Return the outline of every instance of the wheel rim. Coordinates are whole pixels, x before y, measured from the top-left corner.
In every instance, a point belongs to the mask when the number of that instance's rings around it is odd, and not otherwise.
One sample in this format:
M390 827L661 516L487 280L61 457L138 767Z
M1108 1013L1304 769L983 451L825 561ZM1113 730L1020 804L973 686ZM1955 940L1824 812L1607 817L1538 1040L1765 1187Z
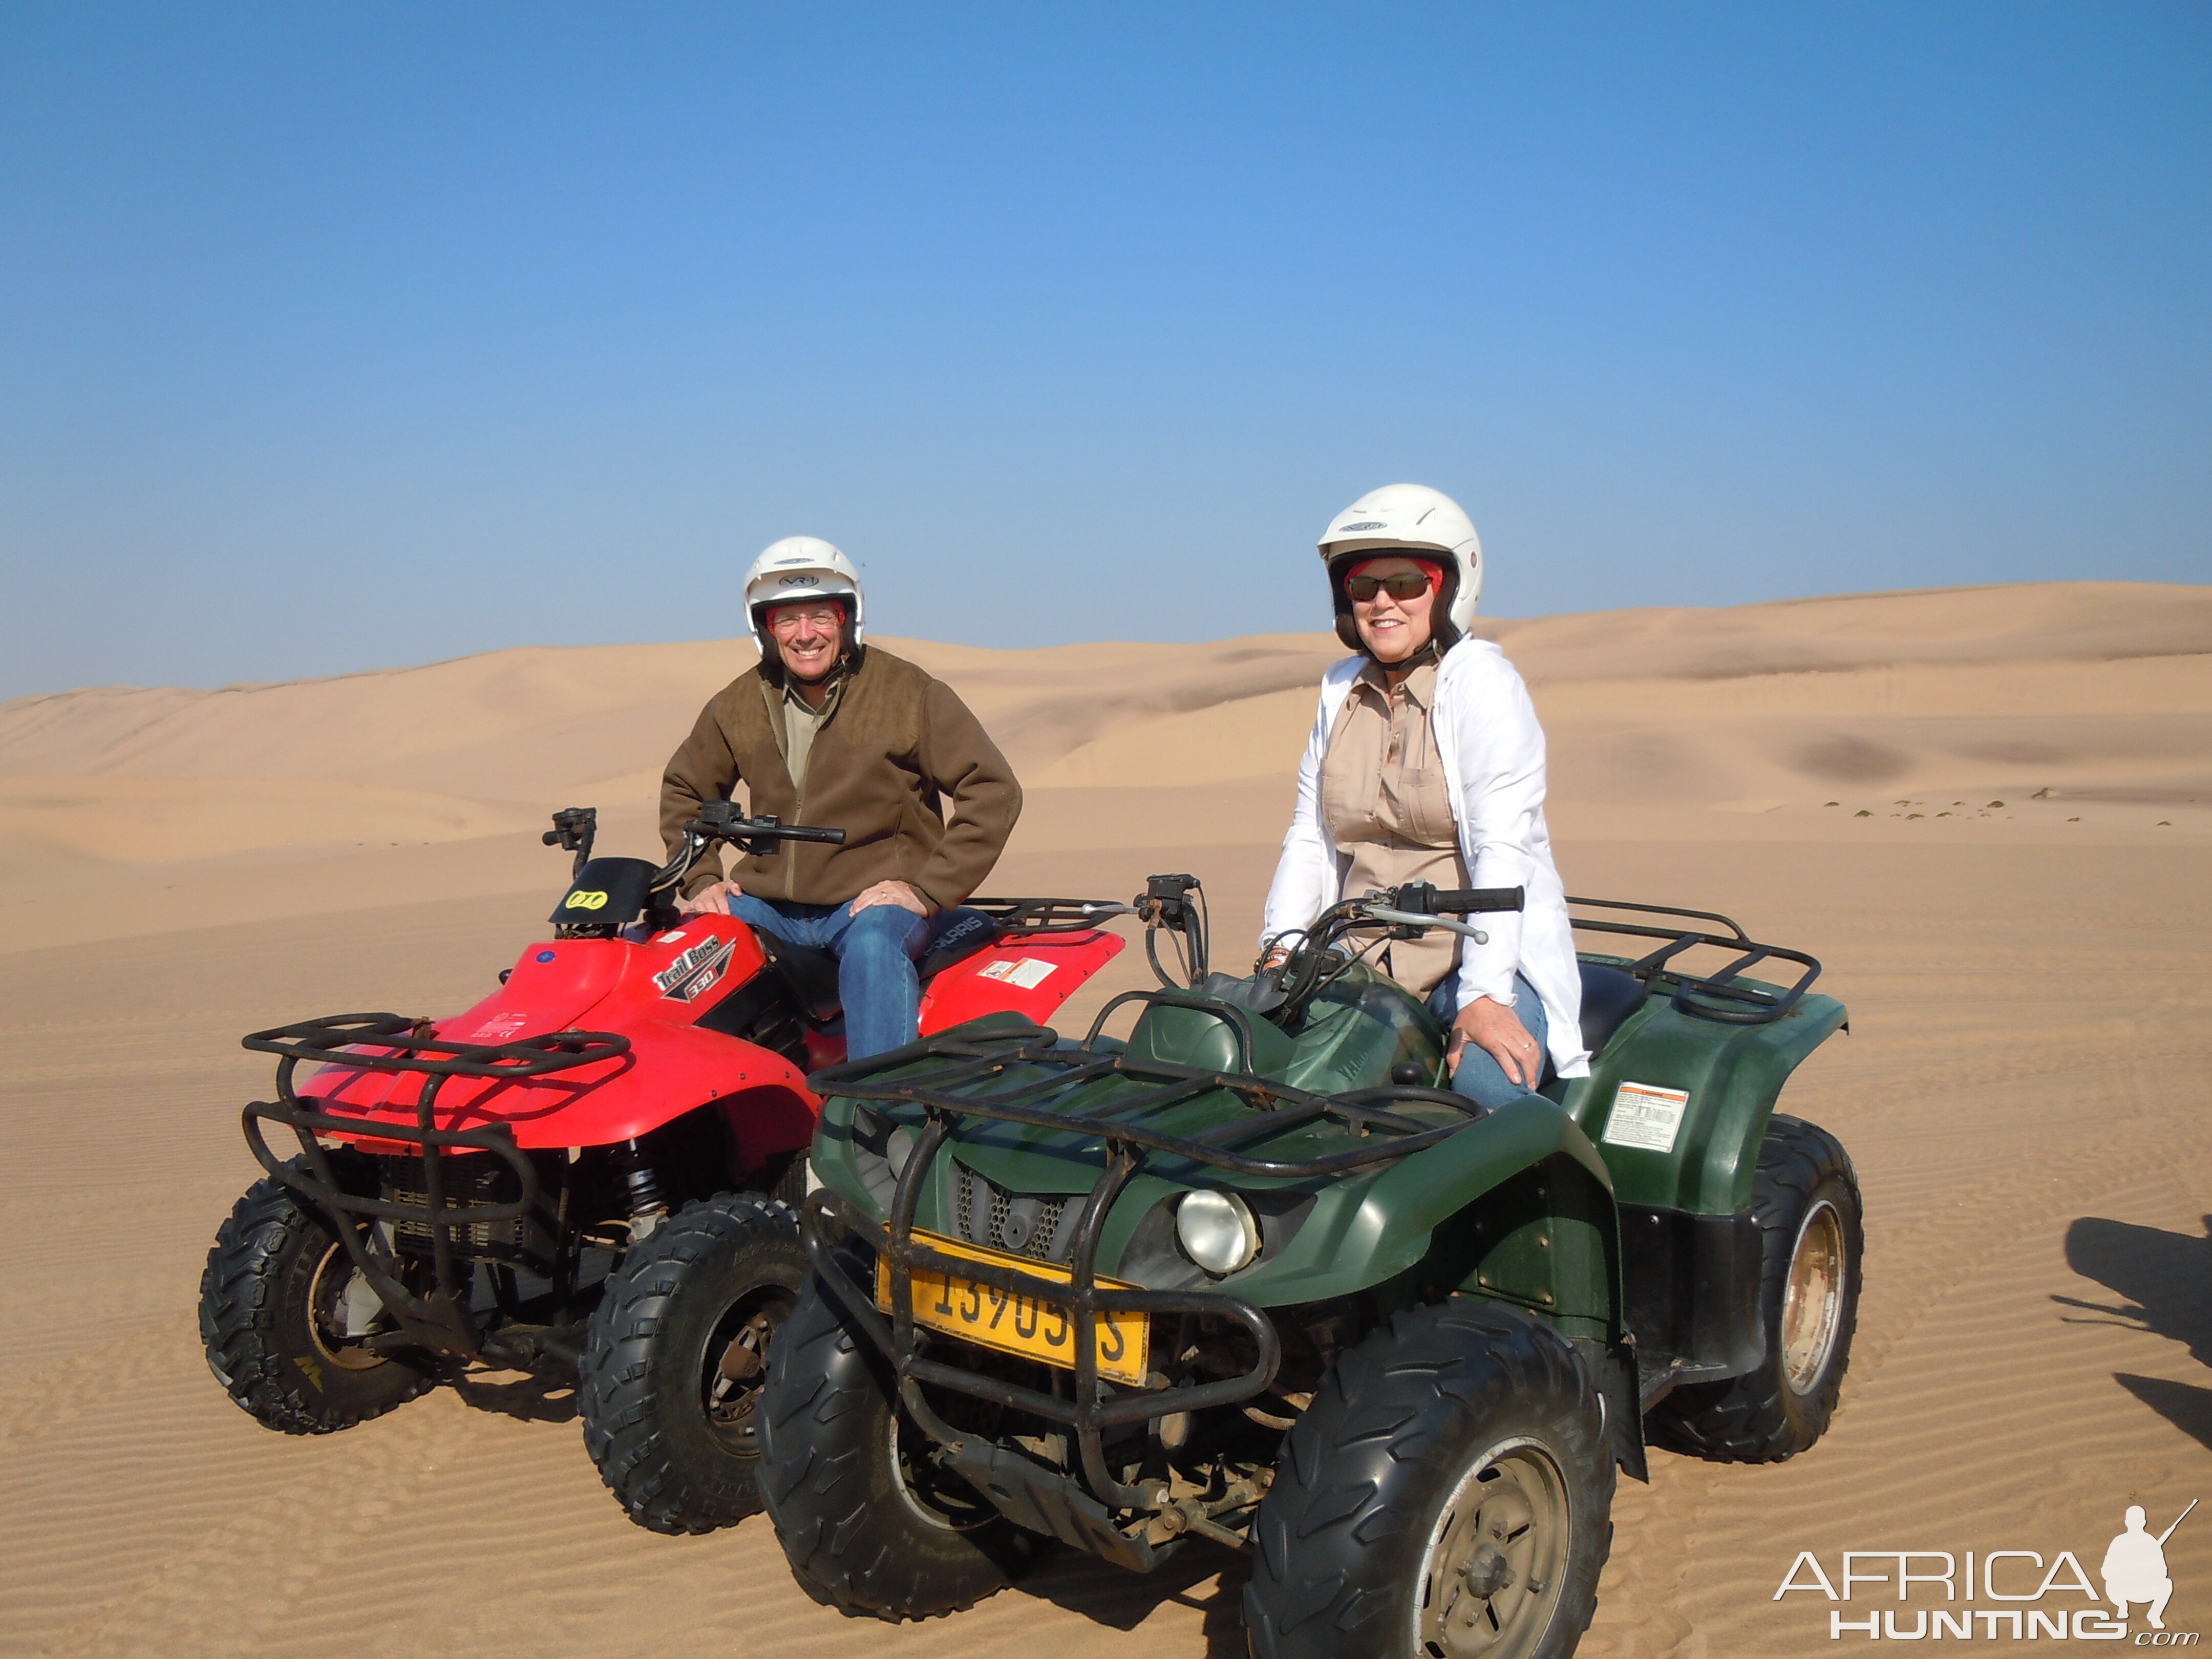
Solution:
M358 1371L370 1370L390 1362L365 1346L362 1338L348 1335L341 1302L359 1272L340 1243L333 1240L318 1264L308 1287L308 1335L320 1356L339 1369Z
M1462 1475L1434 1526L1422 1564L1415 1608L1413 1651L1424 1659L1526 1659L1542 1642L1561 1600L1568 1568L1572 1514L1565 1478L1550 1453L1533 1440L1516 1439L1494 1445Z
M703 1349L701 1394L711 1430L726 1449L739 1457L755 1457L758 1453L756 1411L765 1381L768 1355L775 1336L793 1304L792 1294L779 1288L761 1290L738 1299L718 1320Z
M1785 1381L1792 1392L1801 1395L1812 1393L1824 1378L1834 1353L1842 1319L1845 1278L1844 1228L1834 1205L1823 1199L1812 1206L1800 1227L1792 1255L1783 1311L1782 1329Z

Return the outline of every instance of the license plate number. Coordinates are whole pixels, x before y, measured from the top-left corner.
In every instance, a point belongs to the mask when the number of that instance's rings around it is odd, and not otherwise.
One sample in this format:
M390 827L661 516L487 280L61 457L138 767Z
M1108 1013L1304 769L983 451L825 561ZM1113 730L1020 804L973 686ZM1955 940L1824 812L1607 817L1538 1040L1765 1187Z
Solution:
M1076 1363L1073 1310L1038 1295L1006 1291L957 1275L917 1266L911 1276L915 1317L920 1324L997 1350L1039 1360L1072 1371ZM1149 1322L1143 1313L1101 1313L1097 1320L1097 1367L1100 1376L1141 1388L1147 1379ZM915 1240L948 1256L999 1266L1065 1284L1072 1281L1072 1273L1054 1264L975 1247L960 1241L917 1231ZM876 1292L878 1308L890 1312L890 1271L888 1257L878 1257ZM1142 1287L1100 1278L1101 1287L1133 1290Z

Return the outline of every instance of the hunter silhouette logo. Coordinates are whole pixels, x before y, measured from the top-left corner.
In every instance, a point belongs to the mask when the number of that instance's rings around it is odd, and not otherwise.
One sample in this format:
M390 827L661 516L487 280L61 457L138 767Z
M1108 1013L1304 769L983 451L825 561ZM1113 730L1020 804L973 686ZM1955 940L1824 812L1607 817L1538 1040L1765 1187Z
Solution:
M2114 1604L2119 1619L2127 1620L2130 1602L2148 1603L2147 1620L2154 1631L2164 1631L2163 1613L2173 1590L2163 1555L2163 1545L2197 1504L2195 1498L2164 1532L2154 1537L2148 1533L2146 1510L2140 1505L2130 1505L2124 1513L2124 1530L2110 1542L2100 1570L2108 1599Z
M2150 1534L2145 1508L2131 1504L2098 1566L2101 1598L2082 1557L2066 1548L2048 1558L2039 1549L2007 1548L1954 1552L1927 1549L1856 1549L1844 1551L1833 1574L1814 1551L1800 1551L1773 1595L1776 1601L1802 1591L1828 1603L1828 1638L1929 1639L2125 1641L2136 1647L2195 1647L2200 1633L2167 1631L2163 1615L2175 1589L2164 1556L2164 1545L2197 1504L2194 1498L2162 1533ZM2132 1631L2129 1620L2133 1608L2142 1608L2146 1627Z

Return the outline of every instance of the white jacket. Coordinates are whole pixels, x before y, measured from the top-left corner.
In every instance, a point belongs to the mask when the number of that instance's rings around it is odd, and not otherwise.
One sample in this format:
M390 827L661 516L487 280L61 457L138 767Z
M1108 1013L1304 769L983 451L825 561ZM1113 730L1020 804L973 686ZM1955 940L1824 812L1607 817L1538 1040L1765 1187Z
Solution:
M1585 1076L1589 1067L1579 1030L1580 975L1562 883L1553 863L1544 813L1546 752L1544 735L1521 677L1497 645L1466 637L1444 654L1437 671L1432 721L1471 884L1526 889L1524 911L1471 917L1490 936L1486 945L1462 939L1458 1006L1480 996L1512 1006L1516 969L1535 988L1545 1006L1551 1057L1559 1077ZM1320 814L1320 775L1336 716L1366 659L1354 655L1330 667L1322 683L1317 716L1300 769L1296 808L1266 903L1261 942L1311 924L1327 907L1340 900L1352 859L1332 843Z

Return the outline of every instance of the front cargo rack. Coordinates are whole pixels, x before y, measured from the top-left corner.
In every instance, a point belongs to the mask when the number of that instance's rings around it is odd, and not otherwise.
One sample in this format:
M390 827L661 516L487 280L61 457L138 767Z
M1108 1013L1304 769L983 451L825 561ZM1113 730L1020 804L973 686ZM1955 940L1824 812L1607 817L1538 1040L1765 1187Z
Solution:
M1113 999L1079 1045L1034 1024L930 1039L814 1073L808 1084L818 1095L923 1109L927 1121L899 1170L887 1222L880 1224L825 1187L808 1195L803 1211L805 1243L825 1285L896 1368L902 1405L963 1477L1029 1515L1029 1522L1140 1571L1153 1565L1158 1552L1114 1522L1109 1510L1155 1508L1146 1491L1115 1481L1105 1463L1102 1432L1147 1419L1248 1401L1272 1383L1281 1362L1280 1341L1266 1314L1227 1291L1122 1289L1098 1283L1095 1261L1109 1211L1151 1153L1246 1175L1291 1178L1319 1177L1398 1160L1464 1131L1488 1114L1470 1098L1433 1088L1389 1085L1326 1097L1257 1078L1131 1057L1097 1042L1108 1016L1129 1002L1202 1010L1230 1023L1249 1068L1253 1042L1248 1012L1218 999L1176 990L1141 990ZM990 1262L950 1257L916 1240L913 1225L921 1194L937 1155L963 1118L1007 1122L1096 1138L1106 1165L1080 1208L1065 1284ZM951 1274L1066 1310L1073 1328L1073 1399L925 1358L915 1315L912 1276L917 1269ZM1238 1377L1116 1393L1100 1380L1097 1322L1106 1313L1217 1315L1243 1327L1255 1344L1255 1364ZM950 1427L921 1395L925 1382L1015 1409L1073 1430L1088 1492L1067 1477ZM1267 1158L1241 1147L1322 1121L1349 1129L1363 1144L1316 1158ZM1214 1093L1234 1097L1248 1112L1200 1134L1172 1134L1144 1121ZM836 1249L847 1234L857 1235L889 1264L890 1319ZM1056 1103L1115 1079L1140 1086L1066 1109ZM1460 1121L1438 1126L1392 1109L1411 1105L1450 1108ZM918 1077L899 1074L927 1060L955 1062ZM1008 1085L992 1094L962 1093L1000 1079Z
M439 1091L450 1076L501 1079L536 1078L618 1058L630 1049L629 1038L611 1033L568 1031L494 1044L458 1042L429 1035L430 1022L386 1012L329 1016L255 1032L241 1040L244 1048L278 1056L276 1102L252 1102L242 1109L242 1127L250 1150L270 1176L328 1216L355 1266L380 1295L398 1328L373 1340L371 1346L419 1346L466 1356L480 1352L483 1340L465 1304L454 1263L453 1237L467 1229L514 1222L530 1214L540 1193L537 1170L505 1123L464 1130L438 1129L434 1116ZM413 1124L325 1109L297 1096L293 1076L302 1060L367 1071L423 1074ZM422 1204L352 1193L337 1178L324 1143L326 1135L419 1148L423 1181ZM448 1153L489 1153L514 1174L518 1190L512 1198L462 1204L449 1203L445 1159ZM421 1295L404 1284L389 1230L348 1224L353 1217L422 1230L431 1241L434 1287ZM262 1132L264 1121L288 1126L297 1138L307 1170L276 1155Z
M1820 963L1806 953L1753 941L1733 919L1720 914L1664 906L1568 896L1568 906L1721 924L1728 933L1600 916L1571 915L1574 928L1667 941L1623 969L1647 986L1671 984L1673 1006L1682 1013L1721 1023L1750 1024L1771 1023L1784 1018L1798 1002L1821 971ZM1805 969L1793 984L1778 990L1738 981L1749 969L1769 959L1790 962ZM1724 967L1704 976L1672 967L1678 956L1701 945L1737 953Z

